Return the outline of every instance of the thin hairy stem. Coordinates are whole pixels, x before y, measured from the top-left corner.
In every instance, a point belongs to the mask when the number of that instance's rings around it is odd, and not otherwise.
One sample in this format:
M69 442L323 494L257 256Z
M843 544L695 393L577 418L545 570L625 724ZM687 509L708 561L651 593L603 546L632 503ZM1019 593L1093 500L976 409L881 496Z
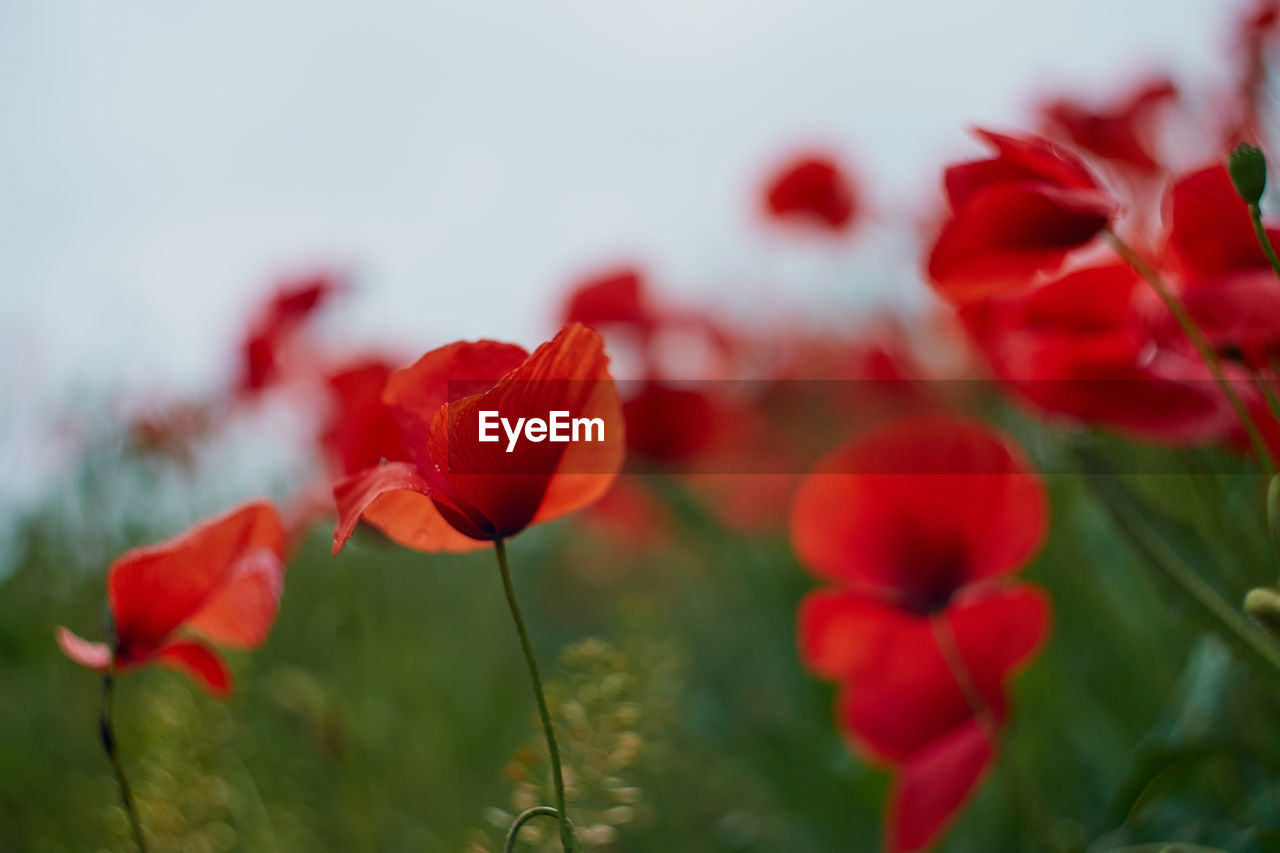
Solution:
M1118 531L1123 534L1147 563L1162 574L1198 608L1204 618L1214 625L1222 636L1249 653L1257 663L1265 665L1265 671L1274 683L1280 683L1280 647L1263 632L1256 628L1234 607L1198 575L1156 531L1152 529L1126 490L1110 474L1089 474L1087 479L1102 508L1107 512Z
M1117 252L1131 268L1146 280L1174 317L1188 339L1208 368L1231 406L1244 429L1254 450L1267 472L1276 474L1275 460L1251 414L1227 378L1217 355L1186 308L1164 281L1157 271L1137 252L1112 231L1107 231L1108 238Z
M1000 741L999 722L991 711L962 655L955 633L945 614L940 614L930 620L932 633L949 671L990 745L993 754L998 754L1001 748ZM1027 775L1009 758L1004 761L1015 796L1021 799L1037 826L1043 841L1050 840L1053 819L1038 789Z
M555 814L559 823L561 844L566 853L575 853L577 849L576 833L567 816L565 790L560 755L548 706L545 697L539 672L525 623L517 601L511 579L505 544L501 538L494 543L505 594L519 637L530 675L534 693L548 748L557 808L549 811ZM519 817L508 837L509 844L514 841L515 833L521 821ZM526 819L537 815L526 812L520 816ZM550 812L533 810L537 814L548 814Z
M1280 257L1278 257L1263 223L1260 206L1256 203L1250 203L1249 207L1250 215L1255 234L1272 268L1280 278Z
M120 791L121 799L129 820L133 836L139 853L147 853L147 846L129 782L120 757L113 722L114 698L114 668L107 670L103 675L103 688L99 724L100 738L107 756L113 768Z

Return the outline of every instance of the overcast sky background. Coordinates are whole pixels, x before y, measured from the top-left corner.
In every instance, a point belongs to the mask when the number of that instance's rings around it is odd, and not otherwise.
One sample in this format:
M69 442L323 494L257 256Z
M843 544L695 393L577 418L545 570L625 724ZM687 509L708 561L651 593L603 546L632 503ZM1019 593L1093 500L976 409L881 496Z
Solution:
M553 299L579 273L618 258L648 260L673 287L729 295L739 270L765 253L752 205L762 172L794 147L817 143L841 152L859 170L876 207L893 215L919 208L946 158L968 150L963 131L975 122L1015 127L1035 94L1056 88L1103 92L1144 69L1167 66L1186 79L1221 69L1233 5L1216 0L1009 0L840 2L693 0L546 2L173 3L169 0L0 2L0 253L4 279L0 312L0 386L11 400L70 383L170 388L217 381L246 310L278 272L329 260L351 264L363 289L339 321L350 334L433 344L481 335L535 343L550 330Z

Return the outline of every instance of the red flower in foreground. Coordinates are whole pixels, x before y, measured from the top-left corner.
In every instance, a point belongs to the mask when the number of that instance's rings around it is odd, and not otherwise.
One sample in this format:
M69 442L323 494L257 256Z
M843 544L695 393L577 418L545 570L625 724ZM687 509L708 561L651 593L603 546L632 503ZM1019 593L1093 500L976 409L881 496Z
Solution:
M232 690L232 678L224 660L201 640L235 649L254 649L264 641L276 616L283 587L285 533L276 509L268 503L251 503L196 526L169 542L128 551L112 564L107 579L109 604L115 633L112 645L87 641L61 626L56 637L63 652L74 661L93 669L127 671L153 662L183 670L216 695L226 695Z
M1011 445L981 425L957 418L927 415L875 430L830 455L801 483L792 505L792 543L801 562L837 587L811 593L798 613L801 654L812 670L841 684L839 722L858 752L895 769L887 812L886 846L894 851L919 849L935 839L971 794L996 755L995 730L1007 717L1006 680L1036 652L1049 628L1049 602L1035 586L1014 583L1009 576L1033 557L1045 534L1046 498L1041 484Z
M951 166L945 173L945 188L952 212L940 230L928 260L928 275L941 295L956 301L966 301L998 292L1024 289L1040 274L1055 271L1073 251L1092 241L1107 226L1115 208L1079 160L1044 139L1011 137L980 130L978 135L997 150L994 158Z
M775 220L811 226L835 232L847 231L855 221L859 211L859 198L852 180L832 157L822 155L805 155L785 165L766 185L763 199L765 212Z
M411 460L374 466L341 481L333 488L340 519L334 534L334 552L340 551L362 518L400 544L422 551L467 551L512 535L532 524L557 518L589 504L606 491L624 462L622 414L600 335L575 323L530 355L518 346L489 341L455 343L427 353L415 365L392 373L382 393ZM514 425L520 417L546 420L552 411L570 412L569 418L600 418L604 424L604 441L554 442L523 437L512 446L500 427L498 441L479 441L481 411L494 411Z

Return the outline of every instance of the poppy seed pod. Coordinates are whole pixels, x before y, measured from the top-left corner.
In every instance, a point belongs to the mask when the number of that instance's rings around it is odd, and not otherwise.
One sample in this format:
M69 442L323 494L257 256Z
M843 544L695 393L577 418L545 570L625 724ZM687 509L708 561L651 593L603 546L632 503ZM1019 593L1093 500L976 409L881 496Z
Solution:
M1228 170L1233 184L1237 192L1244 201L1251 205L1257 205L1263 195L1266 184L1266 163L1265 156L1260 148L1248 143L1241 143L1228 157Z

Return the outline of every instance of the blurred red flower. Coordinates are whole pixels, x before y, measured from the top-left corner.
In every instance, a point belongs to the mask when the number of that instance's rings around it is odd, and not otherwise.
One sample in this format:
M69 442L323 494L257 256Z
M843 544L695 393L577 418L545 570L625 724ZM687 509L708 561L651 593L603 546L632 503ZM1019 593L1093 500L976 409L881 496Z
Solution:
M580 323L602 331L607 328L621 328L634 331L643 336L652 331L658 320L658 315L650 303L643 273L637 267L621 266L588 278L575 287L568 296L562 311L564 324Z
M320 443L339 474L346 476L387 461L407 461L411 459L389 408L382 400L383 391L395 368L383 358L372 357L356 360L331 372L326 378L329 395L329 410L327 420L320 437Z
M798 613L801 655L813 671L842 685L838 721L859 753L894 767L895 777L887 809L886 845L892 850L913 850L933 842L981 780L996 751L995 734L1007 715L1006 680L1036 652L1049 628L1049 602L1037 588L1009 580L1039 549L1047 526L1045 489L1010 443L982 425L952 416L919 416L877 428L826 457L800 484L791 509L792 542L798 557L814 573L839 587L810 593Z
M952 212L940 229L927 261L928 274L938 292L949 299L962 302L1000 292L1014 291L1028 287L1038 274L1054 272L1072 252L1090 242L1107 227L1116 207L1081 163L1063 149L1043 139L1006 136L979 129L978 135L996 150L995 158L952 165L945 172L945 188Z
M272 296L255 312L241 345L241 363L234 389L237 395L246 398L254 396L283 378L288 355L298 333L323 305L344 287L340 279L328 272L319 272L283 281Z
M1257 142L1265 138L1264 112L1271 100L1268 82L1268 55L1280 25L1280 3L1275 0L1256 0L1238 19L1231 59L1236 62L1236 88L1228 108L1228 120L1223 141L1224 150L1229 150L1242 141Z
M1177 89L1169 78L1160 78L1146 82L1113 106L1094 109L1066 97L1047 102L1041 109L1045 133L1075 146L1107 163L1142 174L1161 172L1163 167L1153 150L1153 126L1161 111L1178 97Z
M1166 217L1169 224L1163 256L1168 260L1183 302L1210 342L1220 349L1238 350L1241 356L1255 355L1260 365L1270 367L1270 351L1280 347L1280 283L1257 239L1246 203L1237 195L1225 165L1217 165L1184 175L1173 184L1166 197ZM1165 316L1163 340L1182 342L1172 317ZM1280 228L1266 228L1273 245L1280 242Z
M518 346L491 341L459 342L428 352L415 364L391 374L382 395L412 461L392 462L366 469L339 482L333 489L340 519L334 534L334 552L340 551L362 518L403 546L425 551L467 551L512 535L532 524L551 520L586 506L606 491L624 462L622 413L600 336L586 327L574 323L530 355ZM569 411L572 416L604 419L605 441L561 443L522 441L507 453L507 441L479 442L479 411L498 411L503 418L545 417L553 410Z
M766 184L763 196L764 209L768 216L780 222L793 223L834 232L845 232L854 225L860 212L860 199L854 182L844 169L831 156L820 154L807 154L798 157L784 165Z
M1163 305L1143 303L1150 290L1126 263L1081 267L1026 293L962 305L961 316L969 335L986 358L997 378L1019 397L1042 411L1085 423L1107 425L1143 439L1179 445L1204 443L1218 439L1235 419L1207 369L1194 354L1157 346L1143 307L1169 317ZM1181 329L1170 330L1182 350L1186 349Z
M153 662L183 670L215 695L229 695L233 680L224 660L203 641L235 649L254 649L265 640L277 614L283 588L285 532L276 509L269 503L255 501L200 524L166 543L130 550L112 564L107 578L108 600L115 632L112 645L87 641L61 626L56 639L63 652L74 661L93 669L127 671Z

